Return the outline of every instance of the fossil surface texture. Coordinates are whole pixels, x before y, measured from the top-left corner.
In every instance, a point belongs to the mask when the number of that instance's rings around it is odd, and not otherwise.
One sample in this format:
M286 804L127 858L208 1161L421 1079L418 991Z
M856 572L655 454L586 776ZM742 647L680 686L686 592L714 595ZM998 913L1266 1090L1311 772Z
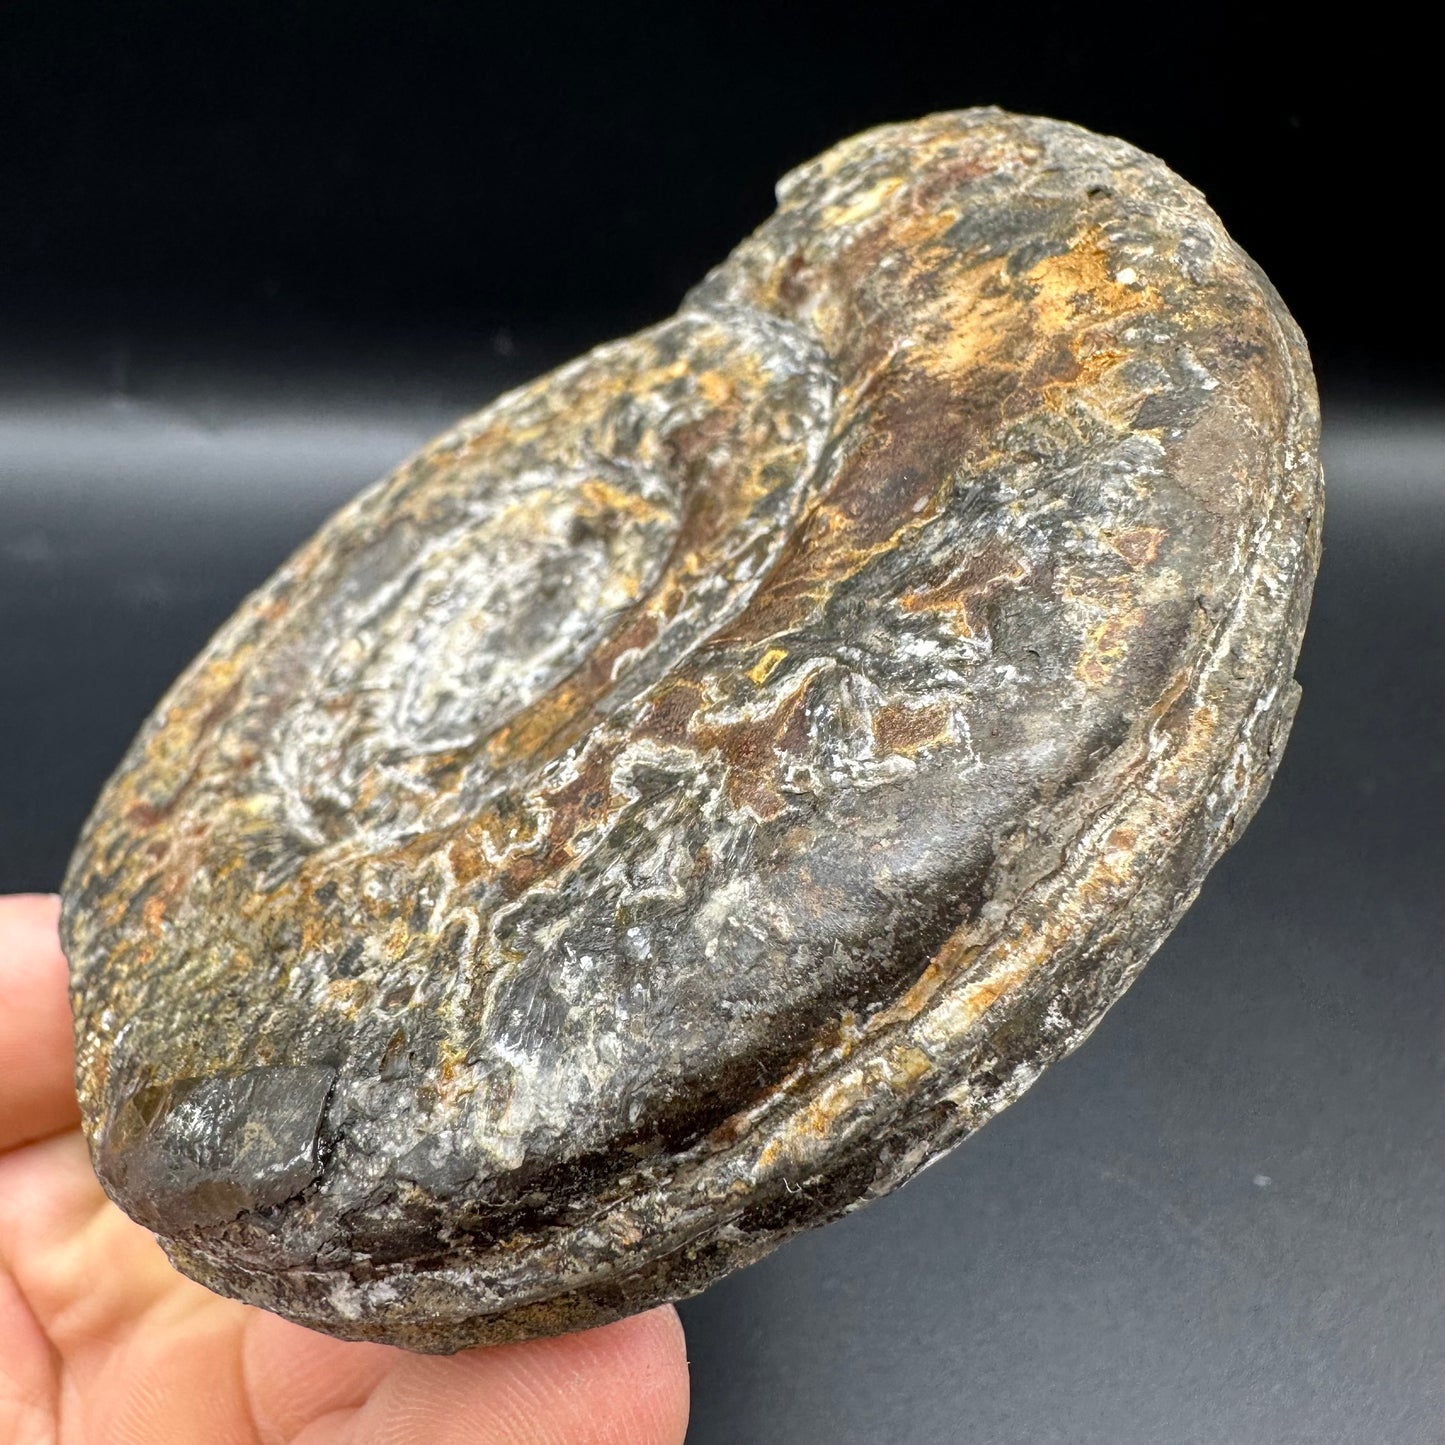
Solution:
M1274 290L1191 187L1133 146L1050 120L975 109L886 126L852 137L783 178L776 213L685 297L676 316L500 397L345 506L235 613L154 710L88 819L63 888L84 1120L103 1186L198 1281L321 1330L433 1352L590 1326L696 1291L802 1230L886 1193L979 1126L1091 1030L1173 925L1266 791L1296 706L1295 664L1317 561L1322 502L1314 386L1303 340Z

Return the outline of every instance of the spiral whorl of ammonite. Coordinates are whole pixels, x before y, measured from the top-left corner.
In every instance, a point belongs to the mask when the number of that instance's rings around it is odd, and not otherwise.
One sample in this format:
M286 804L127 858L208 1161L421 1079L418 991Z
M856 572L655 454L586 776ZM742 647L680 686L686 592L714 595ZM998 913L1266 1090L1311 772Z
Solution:
M797 1231L891 1188L1003 1106L1092 1027L1167 932L1267 787L1298 695L1291 678L1317 558L1321 500L1313 387L1303 343L1276 295L1191 187L1133 147L1052 121L974 110L870 130L785 177L777 211L661 323L498 399L344 508L237 612L156 709L91 815L67 879L63 929L74 975L81 1098L98 1172L115 1201L161 1236L176 1265L209 1285L333 1333L435 1350L586 1325L694 1291Z

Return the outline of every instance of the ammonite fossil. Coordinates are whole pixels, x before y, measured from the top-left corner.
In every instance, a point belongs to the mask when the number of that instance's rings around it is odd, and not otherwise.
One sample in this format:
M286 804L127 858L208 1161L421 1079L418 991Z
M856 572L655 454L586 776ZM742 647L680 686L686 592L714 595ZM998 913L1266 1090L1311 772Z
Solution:
M319 1329L427 1350L578 1328L694 1292L797 1232L892 1189L1007 1103L1090 1030L1168 931L1265 792L1299 695L1292 676L1318 553L1321 494L1314 388L1303 342L1276 294L1190 186L1132 146L1051 121L976 109L877 129L843 142L780 183L778 210L663 321L497 400L358 497L246 602L165 697L104 792L76 851L64 892L84 1118L104 1187L199 1281Z

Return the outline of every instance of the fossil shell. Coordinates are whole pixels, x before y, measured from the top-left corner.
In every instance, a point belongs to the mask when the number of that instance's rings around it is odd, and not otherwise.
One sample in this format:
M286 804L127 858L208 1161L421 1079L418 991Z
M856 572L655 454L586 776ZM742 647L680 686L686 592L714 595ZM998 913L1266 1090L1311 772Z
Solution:
M806 1228L894 1188L1005 1105L1090 1030L1163 938L1265 792L1296 704L1293 670L1317 559L1322 496L1313 383L1302 339L1273 290L1190 186L1134 147L1055 122L979 109L884 127L847 140L783 179L777 211L663 321L495 401L346 506L240 609L159 704L89 818L64 888L84 1119L104 1187L197 1280L321 1330L429 1351L588 1326L694 1291Z

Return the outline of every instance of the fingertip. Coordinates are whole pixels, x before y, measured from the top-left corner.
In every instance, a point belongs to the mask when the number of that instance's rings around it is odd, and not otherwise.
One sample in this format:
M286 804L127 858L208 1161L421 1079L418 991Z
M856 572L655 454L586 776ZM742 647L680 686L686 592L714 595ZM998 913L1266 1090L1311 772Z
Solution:
M660 1445L681 1445L687 1430L690 1408L690 1385L685 1336L681 1320L673 1306L666 1305L591 1332L594 1337L609 1332L608 1348L615 1352L614 1372L619 1384L625 1383L624 1415L620 1418L621 1430L603 1440L656 1442Z
M495 1439L517 1445L585 1442L589 1445L682 1445L689 1416L689 1379L682 1325L673 1306L668 1305L600 1327L523 1344L472 1352L488 1370L503 1366L508 1390L495 1398L531 1401L531 1408L499 1421Z
M53 895L29 894L0 898L0 1151L71 1126L79 1118L73 1079L72 1025L67 992L67 966L58 938L59 899Z
M0 896L0 967L29 952L61 956L58 938L60 900L57 894L27 893Z

